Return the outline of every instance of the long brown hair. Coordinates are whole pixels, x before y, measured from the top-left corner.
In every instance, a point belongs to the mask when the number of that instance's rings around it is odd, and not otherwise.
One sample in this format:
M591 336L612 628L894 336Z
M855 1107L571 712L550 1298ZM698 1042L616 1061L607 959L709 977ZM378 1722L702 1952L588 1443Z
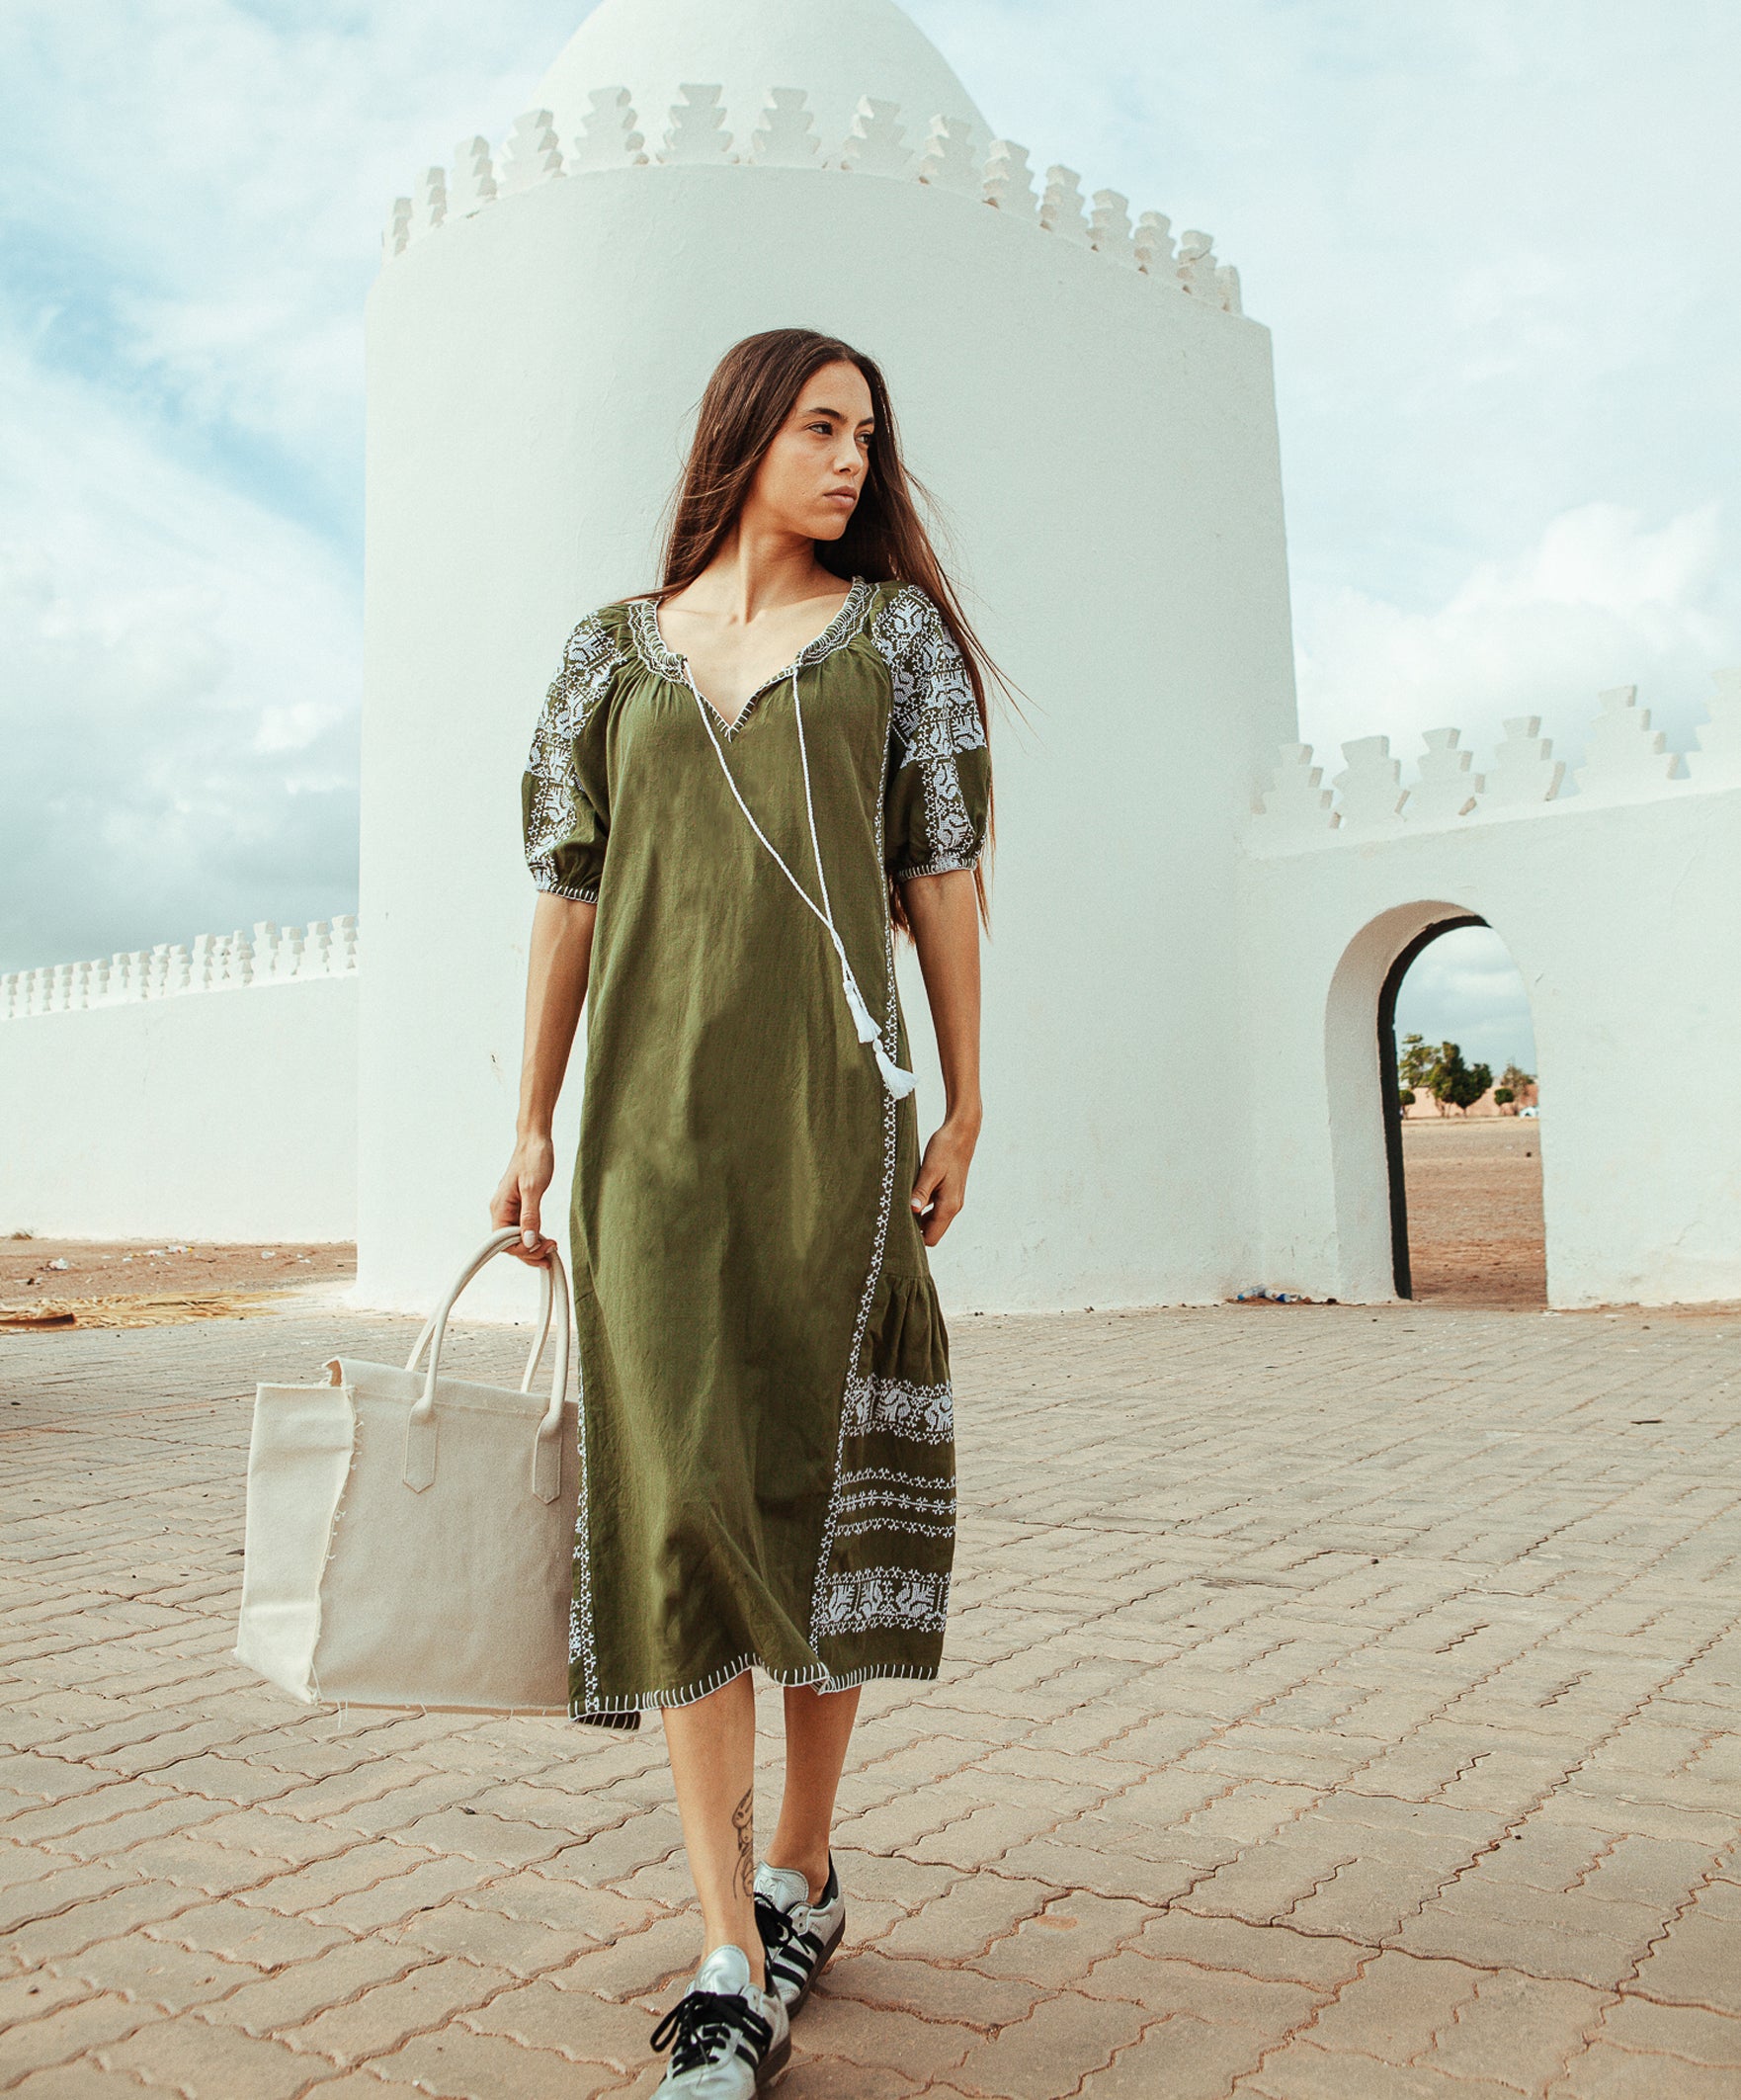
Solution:
M982 725L989 733L988 686L1007 690L1008 682L980 643L933 546L918 505L936 510L930 495L903 464L894 413L882 374L875 361L842 340L808 329L783 328L741 339L721 357L704 393L684 473L668 510L656 599L661 602L685 588L707 567L736 522L764 457L795 408L802 390L821 368L840 361L855 366L870 389L875 428L864 484L846 529L838 540L815 542L816 558L825 568L848 582L855 576L916 585L933 601L963 661ZM982 916L987 912L985 871L993 839L988 818L986 850L974 875ZM906 924L897 891L890 901L897 924Z

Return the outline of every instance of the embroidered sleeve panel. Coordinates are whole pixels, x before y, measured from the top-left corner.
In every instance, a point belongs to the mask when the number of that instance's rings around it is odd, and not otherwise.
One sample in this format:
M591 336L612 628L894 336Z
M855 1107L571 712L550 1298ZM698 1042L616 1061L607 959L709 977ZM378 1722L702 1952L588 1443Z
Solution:
M917 768L923 792L925 841L918 854L893 870L896 881L975 867L982 843L983 812L976 818L962 790L962 762L969 753L984 750L986 740L966 667L935 604L922 590L908 584L887 600L870 623L870 636L887 666L891 687L894 771Z
M596 612L576 626L566 644L562 668L549 687L533 739L526 770L525 853L537 888L576 901L597 902L599 889L595 869L581 874L581 865L598 859L584 847L602 848L605 823L580 783L576 767L576 745L609 693L614 676L627 658L622 643L610 623Z

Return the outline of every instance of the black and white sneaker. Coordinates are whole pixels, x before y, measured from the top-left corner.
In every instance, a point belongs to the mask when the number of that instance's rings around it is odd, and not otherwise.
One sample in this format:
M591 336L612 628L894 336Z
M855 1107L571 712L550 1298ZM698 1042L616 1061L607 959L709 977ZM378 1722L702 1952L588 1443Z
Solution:
M800 1871L762 1865L757 1872L754 1889L756 1918L764 1947L769 1988L781 1998L788 2018L796 2015L845 1933L845 1903L832 1857L822 1897L811 1903L807 1877Z
M748 1957L735 1945L716 1948L703 1963L687 1992L659 2021L650 2037L653 2050L671 2049L671 2061L656 2093L685 2096L685 2100L750 2100L767 2089L790 2059L789 2018L777 1992L753 1984Z

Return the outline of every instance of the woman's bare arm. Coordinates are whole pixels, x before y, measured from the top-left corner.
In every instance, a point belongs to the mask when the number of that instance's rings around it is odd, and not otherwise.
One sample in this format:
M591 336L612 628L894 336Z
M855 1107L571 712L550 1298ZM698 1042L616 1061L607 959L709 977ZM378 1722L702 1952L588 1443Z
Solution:
M980 996L979 915L976 885L971 872L957 871L913 879L901 885L901 894L921 966L937 1040L945 1090L945 1119L927 1144L911 1198L927 1246L936 1246L963 1205L967 1176L982 1122L979 1057Z
M533 1265L544 1265L555 1242L541 1233L541 1200L555 1173L551 1127L587 989L597 907L541 891L536 903L530 941L521 1090L514 1153L489 1207L495 1227L522 1226L522 1243L509 1251Z

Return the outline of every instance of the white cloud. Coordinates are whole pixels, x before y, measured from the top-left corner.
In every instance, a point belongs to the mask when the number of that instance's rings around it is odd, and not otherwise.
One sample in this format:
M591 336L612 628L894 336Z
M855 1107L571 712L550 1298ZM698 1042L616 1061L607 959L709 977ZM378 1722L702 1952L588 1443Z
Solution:
M1724 133L1741 11L1648 9L1635 0L1452 0L1433 11L1368 0L1312 7L1285 0L908 0L1000 129L1131 199L1217 233L1275 346L1307 732L1317 740L1456 721L1473 738L1510 712L1538 712L1573 741L1600 687L1631 679L1683 734L1716 661L1739 655L1734 521L1711 507L1741 466L1741 395L1732 384L1732 281L1719 267L1741 212L1741 156L1689 149ZM362 408L361 312L389 197L474 130L501 138L587 0L111 0L101 8L13 0L0 11L0 73L8 79L8 272L0 293L0 377L10 415L0 478L0 730L8 739L3 967L346 906L353 877Z
M1459 726L1464 749L1492 745L1507 715L1538 714L1560 757L1577 758L1601 689L1630 682L1679 747L1691 737L1715 666L1741 657L1741 626L1724 567L1721 512L1710 502L1650 529L1635 513L1596 502L1551 518L1534 544L1511 561L1480 560L1442 604L1417 611L1353 588L1305 590L1295 608L1301 734L1326 754L1353 737L1387 732L1399 757L1413 756L1421 729Z
M273 917L289 923L349 908L355 897L355 764L360 608L355 574L321 538L181 466L83 383L46 375L0 347L0 389L13 407L15 438L0 474L0 694L9 760L0 779L0 825L12 871L0 911L0 953L9 968L103 953Z
M1733 488L1741 465L1741 391L1733 383L1734 279L1726 264L1741 211L1741 156L1703 151L1696 142L1725 135L1741 53L1741 10L1649 8L1634 0L1453 0L1433 9L1369 0L1303 6L1279 0L913 0L914 11L974 89L991 122L1034 148L1037 166L1057 158L1184 225L1213 229L1220 254L1240 267L1247 308L1274 332L1292 570L1298 587L1353 586L1405 605L1446 597L1480 557L1509 555L1562 512L1604 499L1660 520Z
M5 841L0 968L21 967L272 918L290 923L355 906L363 306L389 192L464 131L504 128L574 21L566 4L478 11L456 0L388 0L364 10L320 0L278 18L235 0L183 0L92 10L20 0L0 14L0 67L12 87L12 267L0 295L0 391L8 405L8 443L0 462L0 838Z
M1468 1063L1485 1062L1497 1076L1513 1060L1532 1073L1535 1069L1533 1025L1524 981L1498 934L1486 928L1463 928L1442 936L1421 953L1406 975L1397 1000L1395 1022L1398 1039L1413 1031L1431 1043L1457 1041Z

